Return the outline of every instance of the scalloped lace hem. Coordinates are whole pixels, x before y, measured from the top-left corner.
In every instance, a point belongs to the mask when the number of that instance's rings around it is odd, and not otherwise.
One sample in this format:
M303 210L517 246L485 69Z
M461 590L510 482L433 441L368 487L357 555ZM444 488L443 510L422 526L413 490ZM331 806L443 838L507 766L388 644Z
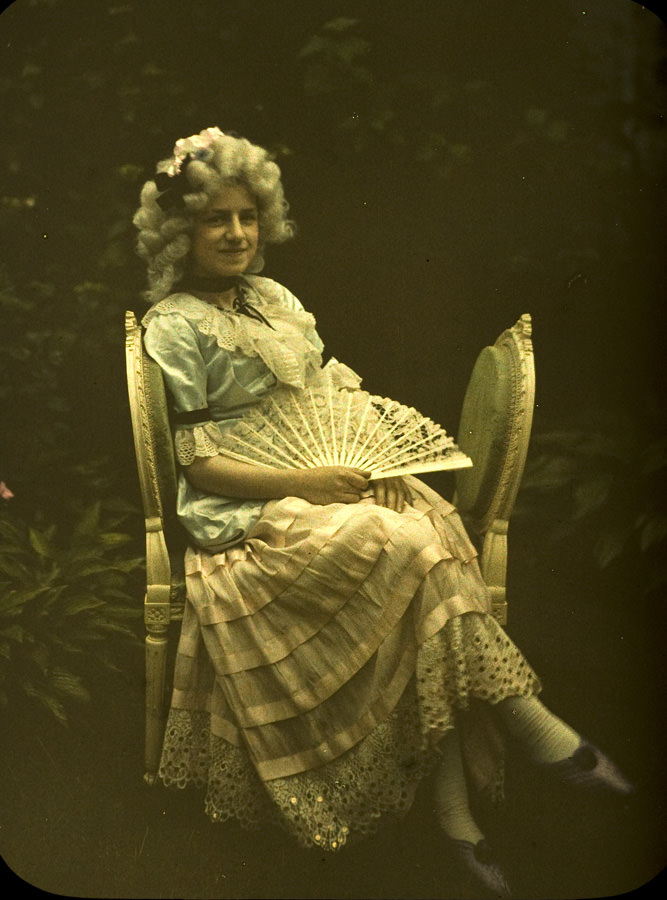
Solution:
M419 782L430 773L438 759L437 744L442 735L459 724L458 713L469 709L474 699L494 704L509 696L536 694L541 688L540 681L517 648L491 616L471 613L452 619L420 648L416 674L394 711L356 746L323 767L262 783L244 747L237 747L211 732L208 712L171 708L168 720L159 775L165 785L183 788L190 784L206 789L205 811L214 823L236 818L244 828L258 828L272 822L284 828L303 846L336 851L351 840L374 833L383 817L401 818L410 808ZM496 754L480 787L493 803L503 799L504 766L502 753Z
M435 755L420 732L416 705L403 704L358 745L337 759L317 769L266 782L260 781L246 751L211 733L208 713L172 709L169 716L163 757L159 775L165 786L183 788L190 784L206 788L204 810L213 822L223 822L234 817L245 829L258 829L270 823L286 830L304 847L337 851L349 842L374 833L384 816L400 818L409 810L418 784L434 767Z

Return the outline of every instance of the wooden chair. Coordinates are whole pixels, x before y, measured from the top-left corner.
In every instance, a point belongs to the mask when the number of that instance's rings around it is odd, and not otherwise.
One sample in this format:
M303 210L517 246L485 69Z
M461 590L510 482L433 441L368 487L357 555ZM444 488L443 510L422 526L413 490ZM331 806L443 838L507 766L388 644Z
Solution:
M524 469L531 431L535 393L535 374L532 341L532 322L529 314L524 314L513 327L504 331L492 346L485 347L478 356L465 394L459 428L456 433L457 443L473 459L473 467L457 471L454 502L468 529L481 543L480 565L483 576L491 591L494 615L503 626L507 620L506 582L508 525Z
M481 542L480 566L492 593L494 613L501 623L506 623L507 527L524 467L532 421L535 383L530 316L524 314L512 328L503 332L493 346L485 347L477 358L463 403L457 442L474 461L474 467L457 472L455 501L467 526ZM132 312L125 313L127 385L146 532L146 589L144 607L146 650L145 781L154 784L159 764L166 712L167 659L170 625L182 619L184 599L183 560L184 540L175 521L176 467L165 387L160 368L144 351L141 328Z

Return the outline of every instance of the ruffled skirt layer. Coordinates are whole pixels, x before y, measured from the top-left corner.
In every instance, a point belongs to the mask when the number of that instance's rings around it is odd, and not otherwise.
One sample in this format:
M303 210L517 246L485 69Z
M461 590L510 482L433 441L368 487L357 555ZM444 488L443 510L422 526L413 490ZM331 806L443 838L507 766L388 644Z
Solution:
M470 772L481 789L499 794L502 774L501 743L486 706L508 696L539 691L538 678L490 614L488 591L479 572L475 551L453 507L416 479L408 479L412 493L411 505L400 514L364 500L356 504L312 505L295 497L269 503L245 542L218 555L189 549L186 556L187 601L177 655L172 703L166 732L160 775L165 784L207 786L206 810L214 820L235 817L248 826L274 820L286 827L305 845L338 849L351 836L369 833L385 813L401 814L409 808L417 785L437 759L437 741L456 724L460 730Z

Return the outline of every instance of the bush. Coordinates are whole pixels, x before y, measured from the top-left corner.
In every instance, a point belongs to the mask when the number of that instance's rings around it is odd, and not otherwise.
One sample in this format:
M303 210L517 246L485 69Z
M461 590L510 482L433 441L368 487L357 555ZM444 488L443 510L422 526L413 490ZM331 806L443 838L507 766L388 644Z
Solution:
M85 508L70 530L51 524L44 528L37 528L12 516L9 502L0 500L0 702L7 710L17 712L26 701L39 703L62 723L68 722L71 706L91 700L87 679L94 670L118 672L117 656L140 644L135 625L142 612L137 601L143 558L126 558L123 551L132 540L132 536L116 529L126 514L103 508L99 500Z
M587 426L534 435L516 510L519 516L531 515L536 521L542 520L551 543L575 538L579 547L588 546L599 567L605 569L622 559L642 559L636 586L646 595L664 591L667 586L667 511L665 507L667 480L667 440L660 399L649 399L643 416L638 408L633 415L618 412L599 417L587 416Z

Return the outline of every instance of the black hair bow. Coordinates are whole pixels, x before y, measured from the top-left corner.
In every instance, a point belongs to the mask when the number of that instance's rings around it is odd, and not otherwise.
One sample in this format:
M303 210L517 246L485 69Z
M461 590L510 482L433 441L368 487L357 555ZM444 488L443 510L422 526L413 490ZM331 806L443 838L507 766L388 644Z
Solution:
M165 213L175 209L185 209L184 194L194 191L186 175L186 170L193 158L189 153L182 162L179 172L173 175L163 172L157 174L154 179L157 188L162 194L155 200Z

